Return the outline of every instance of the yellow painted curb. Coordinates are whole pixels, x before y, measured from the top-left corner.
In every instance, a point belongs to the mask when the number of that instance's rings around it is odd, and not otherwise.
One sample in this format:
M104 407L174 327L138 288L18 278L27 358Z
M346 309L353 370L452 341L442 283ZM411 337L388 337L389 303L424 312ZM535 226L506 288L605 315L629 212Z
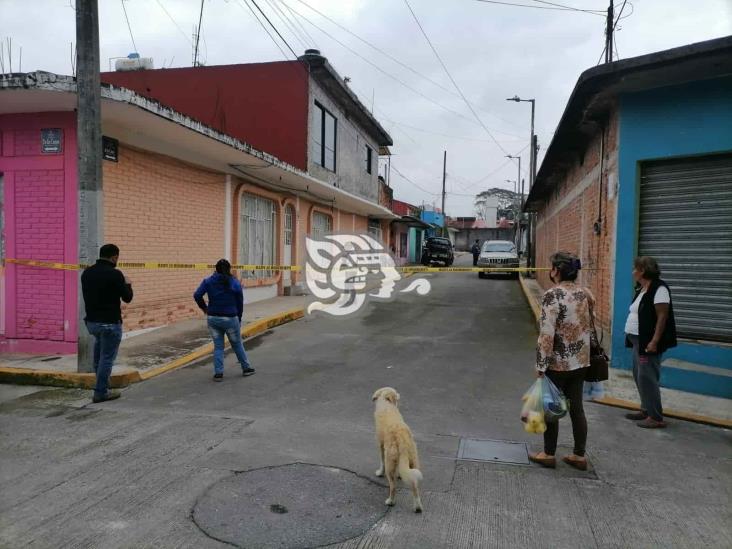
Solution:
M538 303L533 297L533 295L527 287L524 281L523 277L519 277L519 281L523 292L526 299L535 317L537 323L539 322L541 315L541 311L540 307Z
M24 385L41 385L72 388L85 388L92 389L95 384L95 373L61 372L0 366L0 383L8 383ZM213 352L213 344L209 343L184 356L162 365L145 371L134 370L112 374L110 380L110 387L115 388L125 387L131 384L143 381L182 367ZM246 338L254 336L274 327L302 318L305 312L303 308L296 308L246 324L242 329L242 336Z
M244 338L255 336L269 329L298 319L303 317L305 312L303 308L297 308L252 322L245 325L241 332ZM166 364L141 372L140 373L141 380L146 380L180 368L213 352L213 344L209 343L196 349L187 355L174 360Z
M0 383L8 383L24 385L38 385L62 387L93 388L95 384L95 374L91 373L65 372L58 372L26 368L0 367ZM112 374L109 385L113 388L125 387L142 380L139 370Z
M673 418L717 427L732 428L732 420L701 415L688 412L674 410L664 409L664 416ZM591 401L604 405L632 410L640 410L640 405L634 402L611 397L602 397Z

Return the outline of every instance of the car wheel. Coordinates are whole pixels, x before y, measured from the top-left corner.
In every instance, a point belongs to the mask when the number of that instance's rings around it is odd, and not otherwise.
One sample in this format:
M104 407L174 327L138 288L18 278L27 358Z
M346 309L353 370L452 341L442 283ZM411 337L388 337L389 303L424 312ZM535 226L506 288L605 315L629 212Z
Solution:
M481 279L485 278L485 273L483 272L479 272L478 275L479 278Z

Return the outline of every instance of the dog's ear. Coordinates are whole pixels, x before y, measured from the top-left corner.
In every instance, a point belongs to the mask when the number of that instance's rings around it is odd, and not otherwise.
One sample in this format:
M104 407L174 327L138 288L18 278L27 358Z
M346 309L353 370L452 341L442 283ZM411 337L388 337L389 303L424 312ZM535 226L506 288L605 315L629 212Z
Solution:
M376 401L379 397L381 393L381 389L377 389L379 390L375 391L372 397L372 401Z
M400 397L398 393L394 390L390 391L389 391L385 397L387 401L395 405L396 406Z

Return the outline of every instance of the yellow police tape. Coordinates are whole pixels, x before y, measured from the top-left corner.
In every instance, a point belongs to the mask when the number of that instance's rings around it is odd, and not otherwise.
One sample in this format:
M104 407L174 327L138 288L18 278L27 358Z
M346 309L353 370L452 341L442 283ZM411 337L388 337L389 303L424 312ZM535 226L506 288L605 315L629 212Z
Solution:
M525 272L548 271L552 269L548 267L438 267L415 266L395 267L398 272L409 273L464 272ZM118 262L117 267L121 269L143 269L148 270L161 269L184 270L210 270L215 268L215 264L203 263L174 263L152 262ZM70 264L32 260L7 258L5 263L58 270L77 270L87 268L87 264ZM233 264L231 269L246 271L301 271L301 266L275 265Z

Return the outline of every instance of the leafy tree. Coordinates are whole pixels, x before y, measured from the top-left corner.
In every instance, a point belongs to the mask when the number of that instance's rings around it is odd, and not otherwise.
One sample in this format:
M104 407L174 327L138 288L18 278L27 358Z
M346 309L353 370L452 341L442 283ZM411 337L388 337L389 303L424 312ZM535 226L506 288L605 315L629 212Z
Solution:
M489 209L488 207L489 199L494 198L498 199L498 210L497 214L499 219L503 217L513 220L520 210L520 194L507 189L497 188L493 188L477 193L474 204L476 212L479 218L486 219Z

